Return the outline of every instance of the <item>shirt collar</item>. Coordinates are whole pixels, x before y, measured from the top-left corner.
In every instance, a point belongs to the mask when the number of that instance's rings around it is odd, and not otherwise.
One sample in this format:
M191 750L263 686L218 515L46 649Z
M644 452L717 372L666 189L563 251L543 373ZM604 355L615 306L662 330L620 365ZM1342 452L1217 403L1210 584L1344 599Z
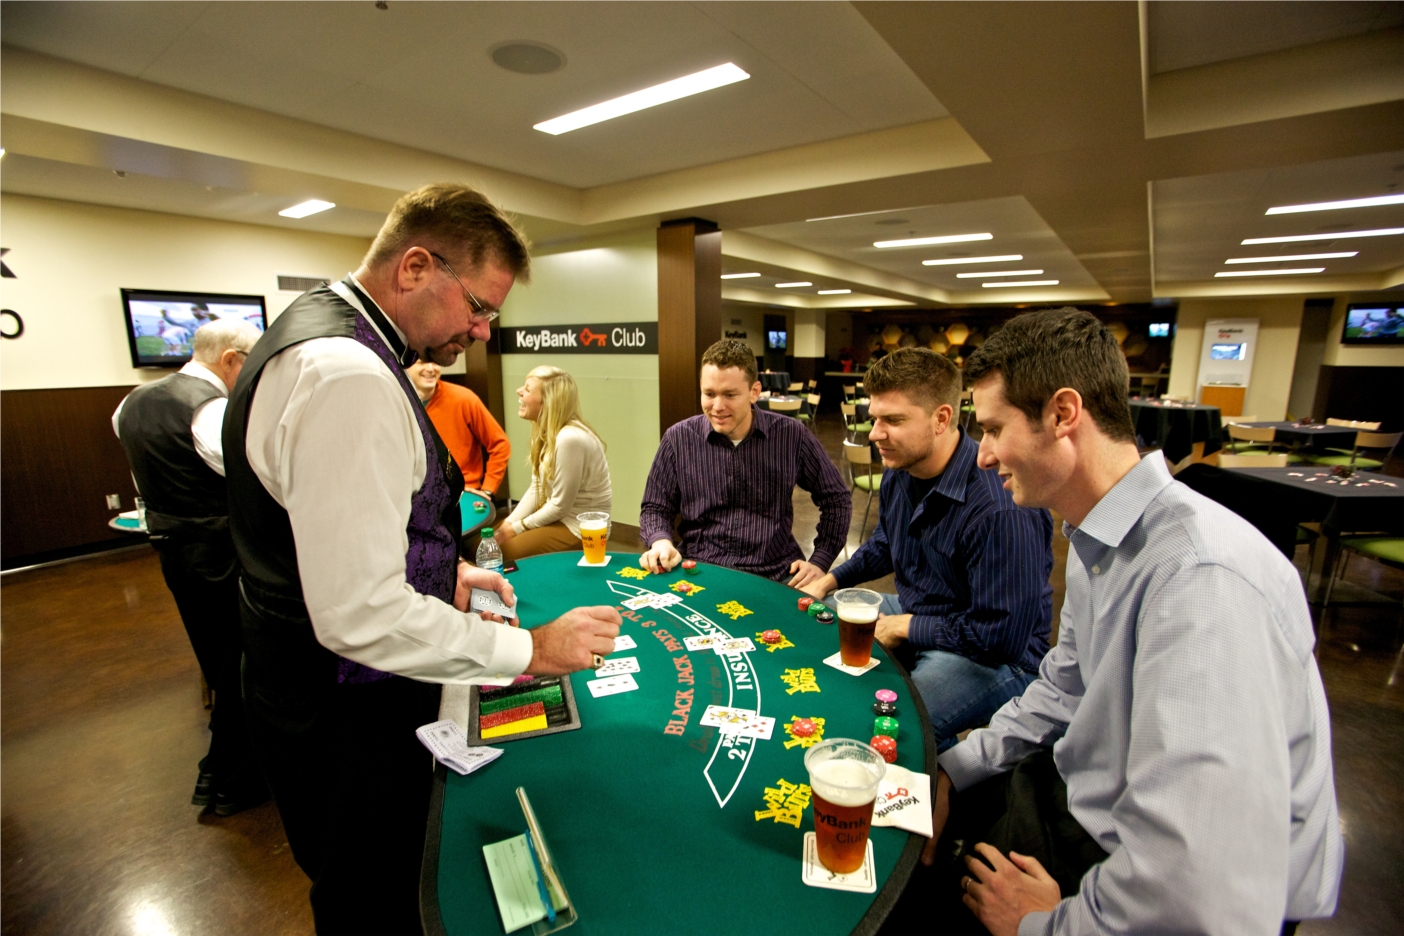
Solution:
M179 372L186 375L202 379L214 386L222 396L228 397L228 389L220 377L200 363L192 360L184 365Z
M1110 547L1117 547L1159 494L1173 481L1161 452L1157 450L1147 454L1095 505L1079 527L1072 528Z
M761 438L766 438L768 434L763 425L763 420L781 417L760 408L753 403L751 408L752 422L752 427L746 438L757 435ZM714 435L728 444L733 444L729 438L715 430L706 416L702 414L702 423L700 427L704 439L709 439Z
M957 427L959 438L958 444L943 472L938 477L934 490L946 498L963 504L966 499L966 494L971 468L975 465L979 446Z
M383 311L359 282L353 274L348 273L344 280L330 285L341 297L358 309L385 342L401 365L406 369L418 359L417 351L407 348L407 339L398 326L385 315Z

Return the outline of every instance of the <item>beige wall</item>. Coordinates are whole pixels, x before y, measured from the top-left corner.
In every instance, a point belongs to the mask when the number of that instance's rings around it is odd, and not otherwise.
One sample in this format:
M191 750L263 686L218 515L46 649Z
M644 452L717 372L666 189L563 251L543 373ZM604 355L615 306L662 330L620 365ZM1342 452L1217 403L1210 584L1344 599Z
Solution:
M764 312L759 308L724 302L722 310L722 330L719 338L726 337L727 333L745 332L746 337L742 339L758 359L765 355Z
M1255 318L1259 320L1258 348L1254 352L1253 370L1244 405L1244 413L1265 420L1279 420L1285 417L1291 387L1304 301L1302 296L1254 297L1236 299L1183 299L1179 306L1169 385L1170 395L1192 397L1195 390L1205 322L1211 319L1228 318Z
M132 368L119 289L124 288L190 290L263 295L271 320L299 294L277 291L278 274L338 278L356 267L370 243L367 239L233 223L17 195L0 196L7 264L17 276L0 280L0 303L22 315L26 329L20 339L0 341L0 387L6 390L129 385L158 378L170 372L164 368Z
M1386 294L1350 294L1338 297L1333 308L1327 331L1323 364L1335 366L1404 366L1404 345L1373 347L1341 344L1346 307L1354 302L1368 302L1378 298L1395 305L1401 301L1397 292Z

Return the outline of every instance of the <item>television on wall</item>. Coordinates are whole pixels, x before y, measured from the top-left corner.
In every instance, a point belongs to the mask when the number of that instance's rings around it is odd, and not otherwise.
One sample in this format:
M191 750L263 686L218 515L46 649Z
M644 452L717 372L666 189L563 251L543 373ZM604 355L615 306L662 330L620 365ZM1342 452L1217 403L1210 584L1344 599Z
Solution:
M180 292L157 290L121 289L124 318L133 367L179 367L191 360L193 335L200 326L222 318L240 318L252 323L261 331L266 330L267 320L263 296L199 292Z
M1359 345L1380 344L1404 344L1404 305L1387 303L1354 303L1347 306L1341 343Z
M1216 343L1211 346L1210 355L1210 360L1244 360L1246 356L1247 343Z
M787 346L787 332L780 330L769 330L767 333L767 350L785 350Z

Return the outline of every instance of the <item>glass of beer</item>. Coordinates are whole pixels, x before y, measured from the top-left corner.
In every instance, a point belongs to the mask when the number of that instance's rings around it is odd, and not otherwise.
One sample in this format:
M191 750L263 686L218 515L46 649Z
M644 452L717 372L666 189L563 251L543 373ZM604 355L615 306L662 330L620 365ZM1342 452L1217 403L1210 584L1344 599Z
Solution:
M606 549L610 526L609 513L600 511L592 511L579 514L578 519L583 550L586 562L592 565L602 565L606 560Z
M846 666L861 668L868 665L882 596L872 590L854 588L839 590L833 595L838 617L841 661Z
M835 873L846 874L856 871L864 864L874 802L887 766L880 753L862 741L837 738L823 741L807 750L804 759L811 789L818 858L825 868Z

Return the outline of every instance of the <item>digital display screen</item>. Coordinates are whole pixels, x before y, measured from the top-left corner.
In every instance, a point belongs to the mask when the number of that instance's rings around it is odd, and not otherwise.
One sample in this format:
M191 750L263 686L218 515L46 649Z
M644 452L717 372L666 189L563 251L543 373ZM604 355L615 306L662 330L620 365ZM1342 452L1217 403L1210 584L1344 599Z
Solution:
M1240 344L1211 344L1210 360L1245 360L1247 343Z
M767 332L767 348L771 350L784 350L787 346L787 332L772 330Z
M1151 323L1149 326L1149 336L1153 338L1158 337L1169 337L1170 333L1170 323Z
M239 318L249 321L262 331L266 328L266 317L263 297L210 293L186 293L122 289L128 340L134 367L179 367L191 359L194 332L203 325L224 318Z
M1342 339L1343 343L1363 344L1374 343L1385 344L1404 343L1404 307L1374 304L1370 305L1350 305L1347 310Z

